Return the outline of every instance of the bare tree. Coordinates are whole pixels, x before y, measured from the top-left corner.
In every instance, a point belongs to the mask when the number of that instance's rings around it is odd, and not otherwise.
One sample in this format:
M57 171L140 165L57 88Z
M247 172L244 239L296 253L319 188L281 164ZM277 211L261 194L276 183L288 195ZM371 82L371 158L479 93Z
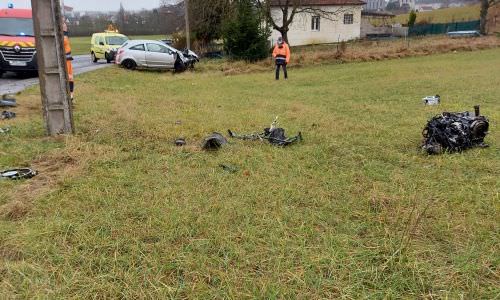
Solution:
M188 11L188 15L190 31L193 35L194 39L202 44L206 44L212 40L220 38L222 31L222 24L230 10L232 0L189 0ZM185 0L160 0L159 4L162 11L175 5L172 3L178 3L174 6L181 6L184 10ZM183 11L181 17L185 17L185 12Z
M222 25L231 7L231 0L189 0L189 18L191 21L191 30L194 35L195 39L203 44L205 44L213 40L221 37L222 31Z
M495 5L500 5L500 0L481 0L480 22L480 30L481 34L487 34L488 10Z
M159 6L160 8L164 8L175 4L180 1L170 0L160 0L159 2Z
M120 30L123 30L124 26L125 28L126 18L126 13L124 8L122 2L120 2L120 9L119 9L117 22Z
M284 40L288 43L288 32L292 23L297 16L303 14L308 14L331 20L336 20L341 15L348 12L352 12L351 2L353 5L364 4L364 2L355 0L353 1L346 1L346 5L338 5L337 10L326 10L321 7L323 6L316 5L312 5L310 0L256 0L257 5L261 10L269 25L275 30L281 33ZM280 11L279 21L273 15L273 7L278 8Z

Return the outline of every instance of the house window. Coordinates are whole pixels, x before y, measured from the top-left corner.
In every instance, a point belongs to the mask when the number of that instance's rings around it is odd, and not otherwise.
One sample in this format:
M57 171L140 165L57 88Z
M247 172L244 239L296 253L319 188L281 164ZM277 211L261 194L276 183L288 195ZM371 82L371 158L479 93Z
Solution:
M353 24L353 14L344 14L344 24Z
M320 31L320 16L313 16L312 19L311 26L311 30L314 31Z

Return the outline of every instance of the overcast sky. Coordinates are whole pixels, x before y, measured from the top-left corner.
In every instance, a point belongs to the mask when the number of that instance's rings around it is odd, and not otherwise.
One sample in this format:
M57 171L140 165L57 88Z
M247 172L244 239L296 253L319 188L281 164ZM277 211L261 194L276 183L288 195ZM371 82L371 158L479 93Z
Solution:
M159 6L159 0L64 0L65 6L71 6L75 8L75 10L82 11L86 10L97 11L117 11L119 8L121 2L126 10L139 10L143 8L149 9L154 8ZM18 8L25 8L30 7L31 0L0 0L0 8L6 8L8 3L12 3Z

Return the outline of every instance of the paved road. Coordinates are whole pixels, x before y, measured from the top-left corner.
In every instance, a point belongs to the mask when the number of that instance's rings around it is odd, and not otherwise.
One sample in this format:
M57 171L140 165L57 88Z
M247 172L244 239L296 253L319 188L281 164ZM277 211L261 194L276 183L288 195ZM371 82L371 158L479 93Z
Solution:
M28 87L38 84L38 78L34 78L20 79L16 77L14 73L6 73L0 80L0 95L12 93L16 93L21 91ZM73 66L75 74L79 74L91 71L109 66L113 64L107 64L101 60L99 63L95 64L91 62L90 55L81 55L79 56L74 56Z

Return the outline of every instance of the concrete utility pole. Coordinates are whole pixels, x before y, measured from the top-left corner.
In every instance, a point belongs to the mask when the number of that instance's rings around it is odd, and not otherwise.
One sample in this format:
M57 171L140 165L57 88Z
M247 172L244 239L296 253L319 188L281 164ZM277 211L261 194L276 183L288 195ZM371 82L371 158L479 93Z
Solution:
M62 28L62 12L59 0L31 0L36 40L37 56L39 71L40 87L42 98L43 111L48 134L52 136L63 134L70 134L74 132L73 125L73 119L69 93L68 77L66 69L66 60L64 50L64 38Z
M62 17L65 21L66 20L65 15L65 10L64 6L65 8L64 0L60 0L60 2Z
M184 0L185 12L185 16L186 38L186 43L187 49L191 49L190 33L190 29L189 14L189 0Z

